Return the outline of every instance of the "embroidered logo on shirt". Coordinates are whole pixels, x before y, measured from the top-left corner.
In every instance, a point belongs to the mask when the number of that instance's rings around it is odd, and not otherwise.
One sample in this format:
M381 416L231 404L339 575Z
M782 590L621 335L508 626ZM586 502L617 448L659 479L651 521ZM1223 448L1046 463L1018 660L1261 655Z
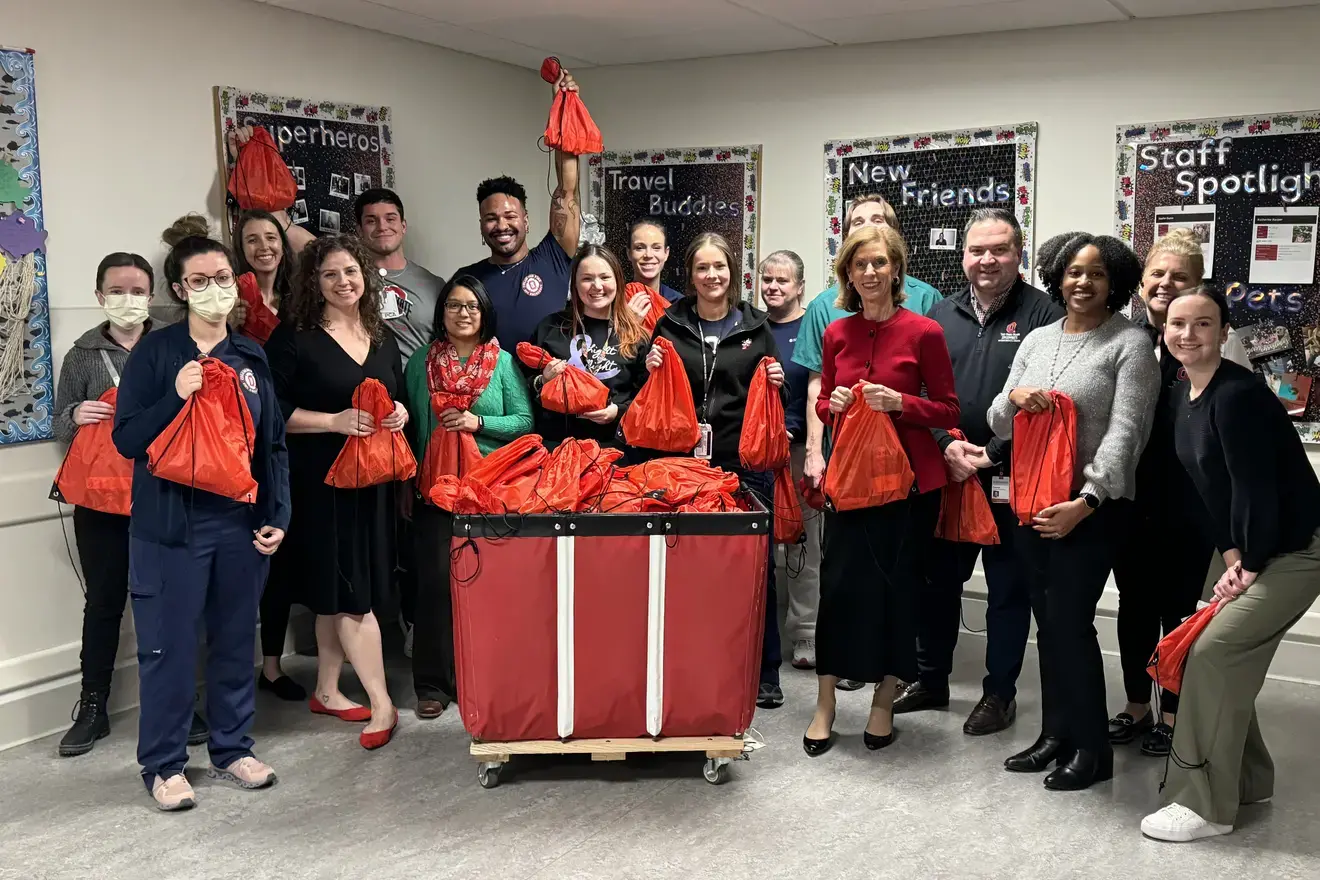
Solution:
M393 320L402 318L409 314L412 306L406 291L397 285L388 284L383 287L381 295L381 315L384 320Z
M1020 335L1017 331L1017 326L1016 322L1010 322L1005 328L1004 332L1002 332L999 341L1002 343L1016 343L1020 342Z
M752 339L746 339L741 343L741 347L744 351L749 349L752 343Z
M248 393L255 394L258 392L257 380L252 369L245 367L238 374L241 385Z
M539 275L533 273L526 276L521 283L522 292L528 296L533 297L540 295L544 288L543 281Z

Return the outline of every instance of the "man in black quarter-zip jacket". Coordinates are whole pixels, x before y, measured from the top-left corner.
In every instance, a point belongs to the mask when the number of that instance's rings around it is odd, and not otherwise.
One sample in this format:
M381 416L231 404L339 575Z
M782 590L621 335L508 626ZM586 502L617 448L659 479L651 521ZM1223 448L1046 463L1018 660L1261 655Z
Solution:
M959 427L968 440L960 442L944 431L934 431L943 451L951 482L978 477L984 486L999 533L1000 544L982 548L976 544L937 540L927 564L928 587L921 596L918 644L919 680L907 687L895 702L895 713L948 706L948 682L959 628L962 590L981 552L987 590L986 629L986 674L982 698L963 727L967 735L984 735L1005 729L1013 723L1016 714L1015 693L1029 631L1031 610L1028 587L1012 541L1018 524L1007 500L1011 445L993 436L985 415L993 398L1003 389L1019 345L1029 332L1063 318L1063 309L1019 276L1023 243L1022 229L1012 212L1001 209L979 209L972 214L964 232L963 267L969 282L968 288L936 304L928 315L943 327L952 363L962 415Z

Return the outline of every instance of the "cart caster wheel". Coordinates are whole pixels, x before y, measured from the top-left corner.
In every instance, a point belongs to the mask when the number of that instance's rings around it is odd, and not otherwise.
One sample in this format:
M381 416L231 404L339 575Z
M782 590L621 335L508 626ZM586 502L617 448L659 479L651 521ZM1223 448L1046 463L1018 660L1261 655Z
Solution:
M730 775L728 759L718 758L707 759L703 769L703 775L707 782L713 785L720 785L726 783L729 779Z
M500 783L500 775L504 764L496 763L483 763L479 765L478 776L479 784L486 789L492 789L497 787Z

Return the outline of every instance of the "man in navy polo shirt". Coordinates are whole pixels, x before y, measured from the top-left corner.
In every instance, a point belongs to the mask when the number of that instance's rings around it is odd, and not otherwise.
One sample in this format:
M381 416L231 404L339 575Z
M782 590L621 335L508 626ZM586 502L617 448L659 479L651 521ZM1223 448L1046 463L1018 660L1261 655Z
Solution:
M489 257L458 270L454 277L471 274L485 285L495 309L498 339L502 348L511 349L519 342L529 340L542 319L563 309L568 298L570 262L577 252L581 222L581 210L578 196L579 156L555 151L557 186L551 199L548 234L530 250L526 241L528 230L527 195L524 187L508 175L485 180L477 188L482 239L491 251ZM555 90L577 91L578 86L566 69L554 86Z

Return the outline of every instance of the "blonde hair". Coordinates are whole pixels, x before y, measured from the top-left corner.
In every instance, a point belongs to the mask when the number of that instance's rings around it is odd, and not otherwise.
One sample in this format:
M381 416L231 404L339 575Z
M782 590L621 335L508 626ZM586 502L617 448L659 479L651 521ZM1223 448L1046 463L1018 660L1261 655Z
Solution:
M893 277L893 302L896 307L901 306L906 299L905 285L908 255L904 239L892 226L879 227L864 227L849 235L842 245L835 263L835 271L839 288L839 294L834 304L835 308L850 312L860 312L862 308L860 296L853 287L848 276L850 266L858 251L871 244L884 244L889 262L896 270Z
M736 309L741 301L741 293L742 285L740 261L728 242L722 235L712 232L700 233L691 243L686 250L684 263L687 279L685 292L689 295L696 295L696 289L693 282L695 258L699 250L706 247L713 247L722 253L729 268L730 278L726 294L729 309Z
M1204 275L1204 258L1200 241L1192 230L1185 228L1176 228L1155 242L1147 254L1143 268L1150 265L1156 256L1162 253L1182 257L1188 260L1190 271L1193 276L1193 284L1200 284Z

